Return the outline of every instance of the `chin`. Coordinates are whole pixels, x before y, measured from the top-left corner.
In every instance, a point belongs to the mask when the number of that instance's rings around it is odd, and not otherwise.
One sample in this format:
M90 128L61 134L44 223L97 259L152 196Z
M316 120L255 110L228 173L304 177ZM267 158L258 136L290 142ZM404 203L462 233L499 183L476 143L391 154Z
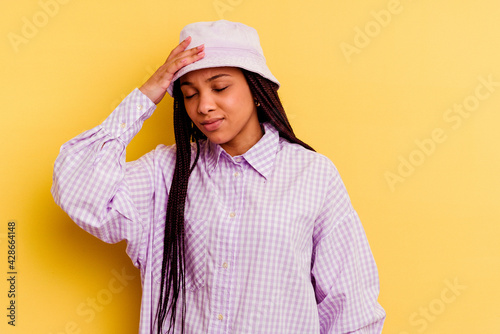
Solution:
M230 141L220 136L218 136L212 133L213 134L205 134L205 135L209 141L215 144L222 145Z

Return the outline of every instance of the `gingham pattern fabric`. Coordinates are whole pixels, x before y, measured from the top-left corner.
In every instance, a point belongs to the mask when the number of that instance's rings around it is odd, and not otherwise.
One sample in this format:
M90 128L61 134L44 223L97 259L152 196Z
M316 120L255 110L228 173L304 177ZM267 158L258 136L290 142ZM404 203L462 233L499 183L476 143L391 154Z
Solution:
M185 333L270 333L274 334L335 333L381 333L385 313L377 301L379 290L377 269L362 226L335 167L326 157L283 140L272 126L264 124L265 134L260 141L242 156L230 157L220 146L202 141L200 158L190 178L186 208L186 302ZM80 135L63 145L55 164L52 192L56 201L79 226L109 244L127 239L127 253L141 272L143 291L141 310L140 334L153 333L158 301L166 205L175 163L175 146L160 146L136 161L125 163L125 148L156 106L136 88L101 125Z

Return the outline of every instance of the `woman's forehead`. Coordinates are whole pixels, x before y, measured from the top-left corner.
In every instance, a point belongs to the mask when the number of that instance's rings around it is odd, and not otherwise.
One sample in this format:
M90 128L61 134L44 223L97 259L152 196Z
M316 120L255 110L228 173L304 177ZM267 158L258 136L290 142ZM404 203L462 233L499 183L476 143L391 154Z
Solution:
M243 77L243 74L240 68L234 67L213 67L211 68L207 68L195 70L187 73L180 77L180 83L189 82L210 80L212 78L225 76L236 77Z

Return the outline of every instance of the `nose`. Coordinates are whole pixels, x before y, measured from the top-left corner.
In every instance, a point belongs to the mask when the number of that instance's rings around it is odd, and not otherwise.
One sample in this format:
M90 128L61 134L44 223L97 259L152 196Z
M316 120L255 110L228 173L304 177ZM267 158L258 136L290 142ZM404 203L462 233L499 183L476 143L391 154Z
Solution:
M212 111L216 110L216 104L211 94L209 93L201 93L200 91L200 95L198 108L198 112L205 115Z

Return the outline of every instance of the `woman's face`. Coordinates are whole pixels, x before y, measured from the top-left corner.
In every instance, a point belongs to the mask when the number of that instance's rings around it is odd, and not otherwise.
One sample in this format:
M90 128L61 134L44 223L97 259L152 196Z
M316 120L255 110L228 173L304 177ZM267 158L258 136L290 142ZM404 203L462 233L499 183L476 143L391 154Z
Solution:
M234 67L219 67L202 69L187 73L180 78L180 85L184 98L184 102L187 113L198 129L204 133L211 142L218 144L229 154L233 156L243 154L262 138L262 131L258 119L257 112L254 100L241 69Z

